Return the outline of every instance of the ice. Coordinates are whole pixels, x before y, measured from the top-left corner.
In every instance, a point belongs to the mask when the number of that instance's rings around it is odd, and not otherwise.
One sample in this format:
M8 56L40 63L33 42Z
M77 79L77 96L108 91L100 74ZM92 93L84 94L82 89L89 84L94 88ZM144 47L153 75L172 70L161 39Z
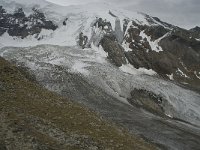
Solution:
M170 80L174 80L173 76L173 72L171 75L166 75L168 76Z
M129 47L130 43L127 43L125 40L122 44L122 46L126 52L132 51L131 47L130 49Z
M4 47L4 45L0 43L0 48Z
M28 0L15 0L17 1L9 0L2 0L0 3L6 10L15 10L14 6L23 8L26 14L32 13L32 7L38 7L45 15L48 19L52 21L60 27L56 31L48 30L44 30L39 34L37 40L35 35L26 37L25 39L21 39L17 37L11 37L6 33L0 37L0 43L5 46L15 46L19 47L34 46L41 44L49 44L65 46L75 46L77 43L77 38L80 32L82 32L90 39L92 35L92 31L91 24L95 21L97 17L105 19L111 22L112 28L114 31L115 27L115 21L119 19L122 28L123 19L128 18L131 20L134 20L140 24L149 25L149 24L142 13L127 11L111 5L106 3L91 3L86 5L66 6L61 6L50 3L43 0L38 0L34 1ZM66 22L66 27L61 23L67 18L68 18ZM110 15L109 12L111 12L117 16L117 18ZM130 20L130 22L128 26L132 25Z
M182 77L189 78L186 74L185 74L178 68L177 72L179 72Z
M151 37L147 36L144 32L145 31L141 31L140 34L140 35L144 40L146 38L149 43L149 45L150 45L152 50L158 52L163 51L162 47L160 46L159 45L160 40L166 36L165 34L163 37L162 37L154 41L151 40Z
M83 68L90 66L86 64L81 61L76 61L72 67L72 70L71 68L72 72L76 72L84 74L84 75L88 75L90 73L85 69Z
M71 73L75 73L82 74L87 82L91 82L106 92L110 95L127 104L126 98L130 97L130 93L134 88L145 89L153 92L163 97L168 101L164 101L164 109L165 113L169 115L189 122L193 124L200 125L200 95L196 93L189 90L184 89L168 81L157 78L152 70L140 69L136 69L128 64L123 66L119 68L109 63L106 58L107 53L103 52L102 47L95 47L93 44L92 48L84 49L84 50L77 47L73 47L46 45L40 45L35 47L17 48L9 47L0 49L0 53L4 58L12 60L17 60L17 62L25 64L34 72L36 72L37 80L45 80L45 75L39 73L44 69L51 70L52 65L61 66L63 70L70 71ZM169 75L170 79L173 79L173 74ZM59 91L59 88L55 89Z
M200 71L197 75L197 71L194 71L194 73L199 80L200 78Z
M134 75L138 74L136 75L140 74L155 75L156 75L156 72L152 70L153 69L148 70L144 68L141 68L137 69L132 66L133 65L127 64L126 65L122 65L120 68L123 72Z

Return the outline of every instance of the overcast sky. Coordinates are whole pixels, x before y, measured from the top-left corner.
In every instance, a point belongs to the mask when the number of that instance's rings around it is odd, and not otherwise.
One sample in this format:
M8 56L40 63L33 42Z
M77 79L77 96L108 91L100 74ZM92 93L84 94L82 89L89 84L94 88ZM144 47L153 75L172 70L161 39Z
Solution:
M191 28L196 26L200 26L200 0L109 0L109 3L114 3L112 4L118 5L126 9L133 11L138 11L146 13L150 15L159 17L162 20L182 27L187 28ZM74 5L87 3L92 2L98 2L107 1L105 0L47 0L61 5Z

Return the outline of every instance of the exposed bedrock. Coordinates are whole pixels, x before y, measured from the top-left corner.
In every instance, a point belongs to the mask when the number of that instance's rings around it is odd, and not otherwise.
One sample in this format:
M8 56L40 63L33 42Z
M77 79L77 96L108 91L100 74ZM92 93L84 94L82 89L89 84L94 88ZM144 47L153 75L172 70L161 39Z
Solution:
M128 29L124 39L124 43L129 46L129 50L124 53L129 63L133 65L134 67L139 68L153 69L155 71L160 75L167 78L170 76L170 79L176 81L180 83L187 83L187 86L197 89L199 92L200 82L199 78L200 66L200 41L196 40L196 35L192 31L186 30L176 27L173 29L169 29L162 26L143 26L136 24L138 23L133 22L129 29Z
M39 34L42 30L43 29L51 30L55 30L59 27L56 25L51 21L46 19L44 13L35 8L32 9L33 13L28 16L25 14L22 8L19 8L12 13L7 13L5 9L1 6L0 7L0 17L1 15L0 22L0 36L6 32L11 36L16 36L22 38L22 39L30 35Z
M101 44L105 52L106 51L108 54L108 59L114 64L118 67L123 66L121 65L126 64L126 60L123 47L117 42L115 36L110 35L106 35L106 37L105 35L101 41Z

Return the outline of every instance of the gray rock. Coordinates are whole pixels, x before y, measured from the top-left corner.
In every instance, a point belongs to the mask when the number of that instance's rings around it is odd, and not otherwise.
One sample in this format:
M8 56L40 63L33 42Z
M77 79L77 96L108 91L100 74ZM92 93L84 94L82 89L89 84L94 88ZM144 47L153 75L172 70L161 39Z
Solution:
M32 35L36 34L36 35L40 33L42 29L55 30L59 27L56 25L51 21L46 19L46 18L43 12L41 12L35 8L33 8L33 13L28 16L26 15L25 14L22 8L17 9L13 14L9 13L7 13L5 9L1 6L0 9L0 13L1 17L0 22L0 36L6 32L11 36L17 36L22 38L22 39L28 36L28 35Z
M157 72L161 76L167 78L166 74L167 75L172 75L173 73L174 80L180 83L188 83L188 86L192 86L194 88L198 90L200 86L200 81L194 73L195 72L199 73L200 67L200 41L196 40L197 36L196 32L179 28L178 27L170 26L166 25L166 27L161 25L153 26L140 25L135 22L131 22L134 24L127 31L127 35L125 35L124 42L129 43L129 48L133 50L124 53L129 63L133 65L134 67L138 68L142 67L148 69L152 69ZM153 51L148 40L144 38L143 40L140 34L143 30L147 36L149 36L151 41L154 41L162 37L164 37L159 41L158 46L162 47L163 51L157 52ZM147 21L152 21L154 24L154 20L151 18ZM198 28L195 29L198 30ZM156 20L159 21L161 20Z
M115 39L115 37L110 35L111 36L107 35L106 36L105 35L101 41L101 44L105 52L106 51L108 54L108 59L114 64L118 67L123 66L121 65L126 64L126 60L124 52L124 49L120 45Z
M164 110L162 105L163 99L162 97L153 93L149 91L147 91L143 89L134 89L131 93L131 98L128 99L129 102L133 105L135 105L143 108L153 113L155 113L159 115L164 115Z

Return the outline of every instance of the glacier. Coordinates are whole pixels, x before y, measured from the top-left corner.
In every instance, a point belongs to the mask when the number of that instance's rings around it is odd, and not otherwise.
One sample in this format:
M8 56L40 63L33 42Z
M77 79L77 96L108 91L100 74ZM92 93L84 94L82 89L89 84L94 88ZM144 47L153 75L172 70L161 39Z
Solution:
M39 5L38 7L43 10L48 19L52 20L59 25L57 31L43 30L39 35L42 40L38 40L33 36L29 36L24 39L9 36L7 32L0 37L0 56L21 66L26 68L35 76L37 81L43 86L50 90L77 101L99 113L104 117L109 119L121 125L130 130L130 132L135 133L149 139L153 142L163 145L170 149L180 149L184 148L189 149L193 146L200 145L196 135L200 135L200 94L185 88L179 85L174 82L165 80L159 77L153 70L149 70L142 68L137 69L129 64L124 65L118 68L109 62L107 58L108 55L101 46L97 46L102 37L105 33L101 30L91 26L98 16L111 22L113 28L119 31L119 37L120 41L123 28L119 29L119 25L115 26L115 22L123 22L123 19L128 18L135 21L140 24L152 26L146 19L144 14L136 12L131 12L103 3L93 3L85 5L75 6L60 6L44 1L36 0L31 3L21 0L16 0L14 5L12 0L1 0L0 4L11 11L16 4L23 7L26 13L30 13L29 8ZM127 100L130 96L130 92L135 89L145 89L163 97L167 101L164 101L164 106L165 118L152 114L144 110L131 105ZM92 47L83 49L77 46L77 39L80 32L87 36ZM163 50L158 44L160 39L156 41L151 41L147 35L141 32L142 37L148 39L151 44L152 49L158 52ZM68 17L65 27L61 22ZM123 42L125 50L129 51L128 46ZM117 19L109 14L110 11L117 16ZM155 21L154 25L161 24Z
M157 143L161 143L167 145L173 149L175 144L174 138L180 137L176 133L170 133L175 137L170 140L165 139L169 136L162 133L172 131L171 127L170 130L167 124L174 127L180 126L185 130L191 130L194 132L200 133L199 127L200 121L200 101L199 103L200 95L192 91L184 89L173 83L161 79L155 75L148 75L146 71L135 69L135 73L130 73L127 71L116 67L107 61L105 53L100 49L85 49L83 50L77 47L56 46L50 45L40 45L33 47L5 47L0 50L2 56L8 60L15 62L20 66L27 67L35 75L38 82L48 89L70 98L83 104L116 122L121 124L129 129L134 133L143 134ZM130 93L134 88L143 89L153 92L166 98L165 107L165 113L170 118L162 118L154 115L130 105L127 100L130 95ZM175 119L177 118L191 123L191 125ZM178 130L182 134L189 136L182 131ZM155 138L158 136L164 139ZM141 123L147 124L142 126ZM152 127L148 125L152 123ZM162 128L158 128L161 124ZM148 127L149 131L145 131ZM184 146L179 143L179 146Z

